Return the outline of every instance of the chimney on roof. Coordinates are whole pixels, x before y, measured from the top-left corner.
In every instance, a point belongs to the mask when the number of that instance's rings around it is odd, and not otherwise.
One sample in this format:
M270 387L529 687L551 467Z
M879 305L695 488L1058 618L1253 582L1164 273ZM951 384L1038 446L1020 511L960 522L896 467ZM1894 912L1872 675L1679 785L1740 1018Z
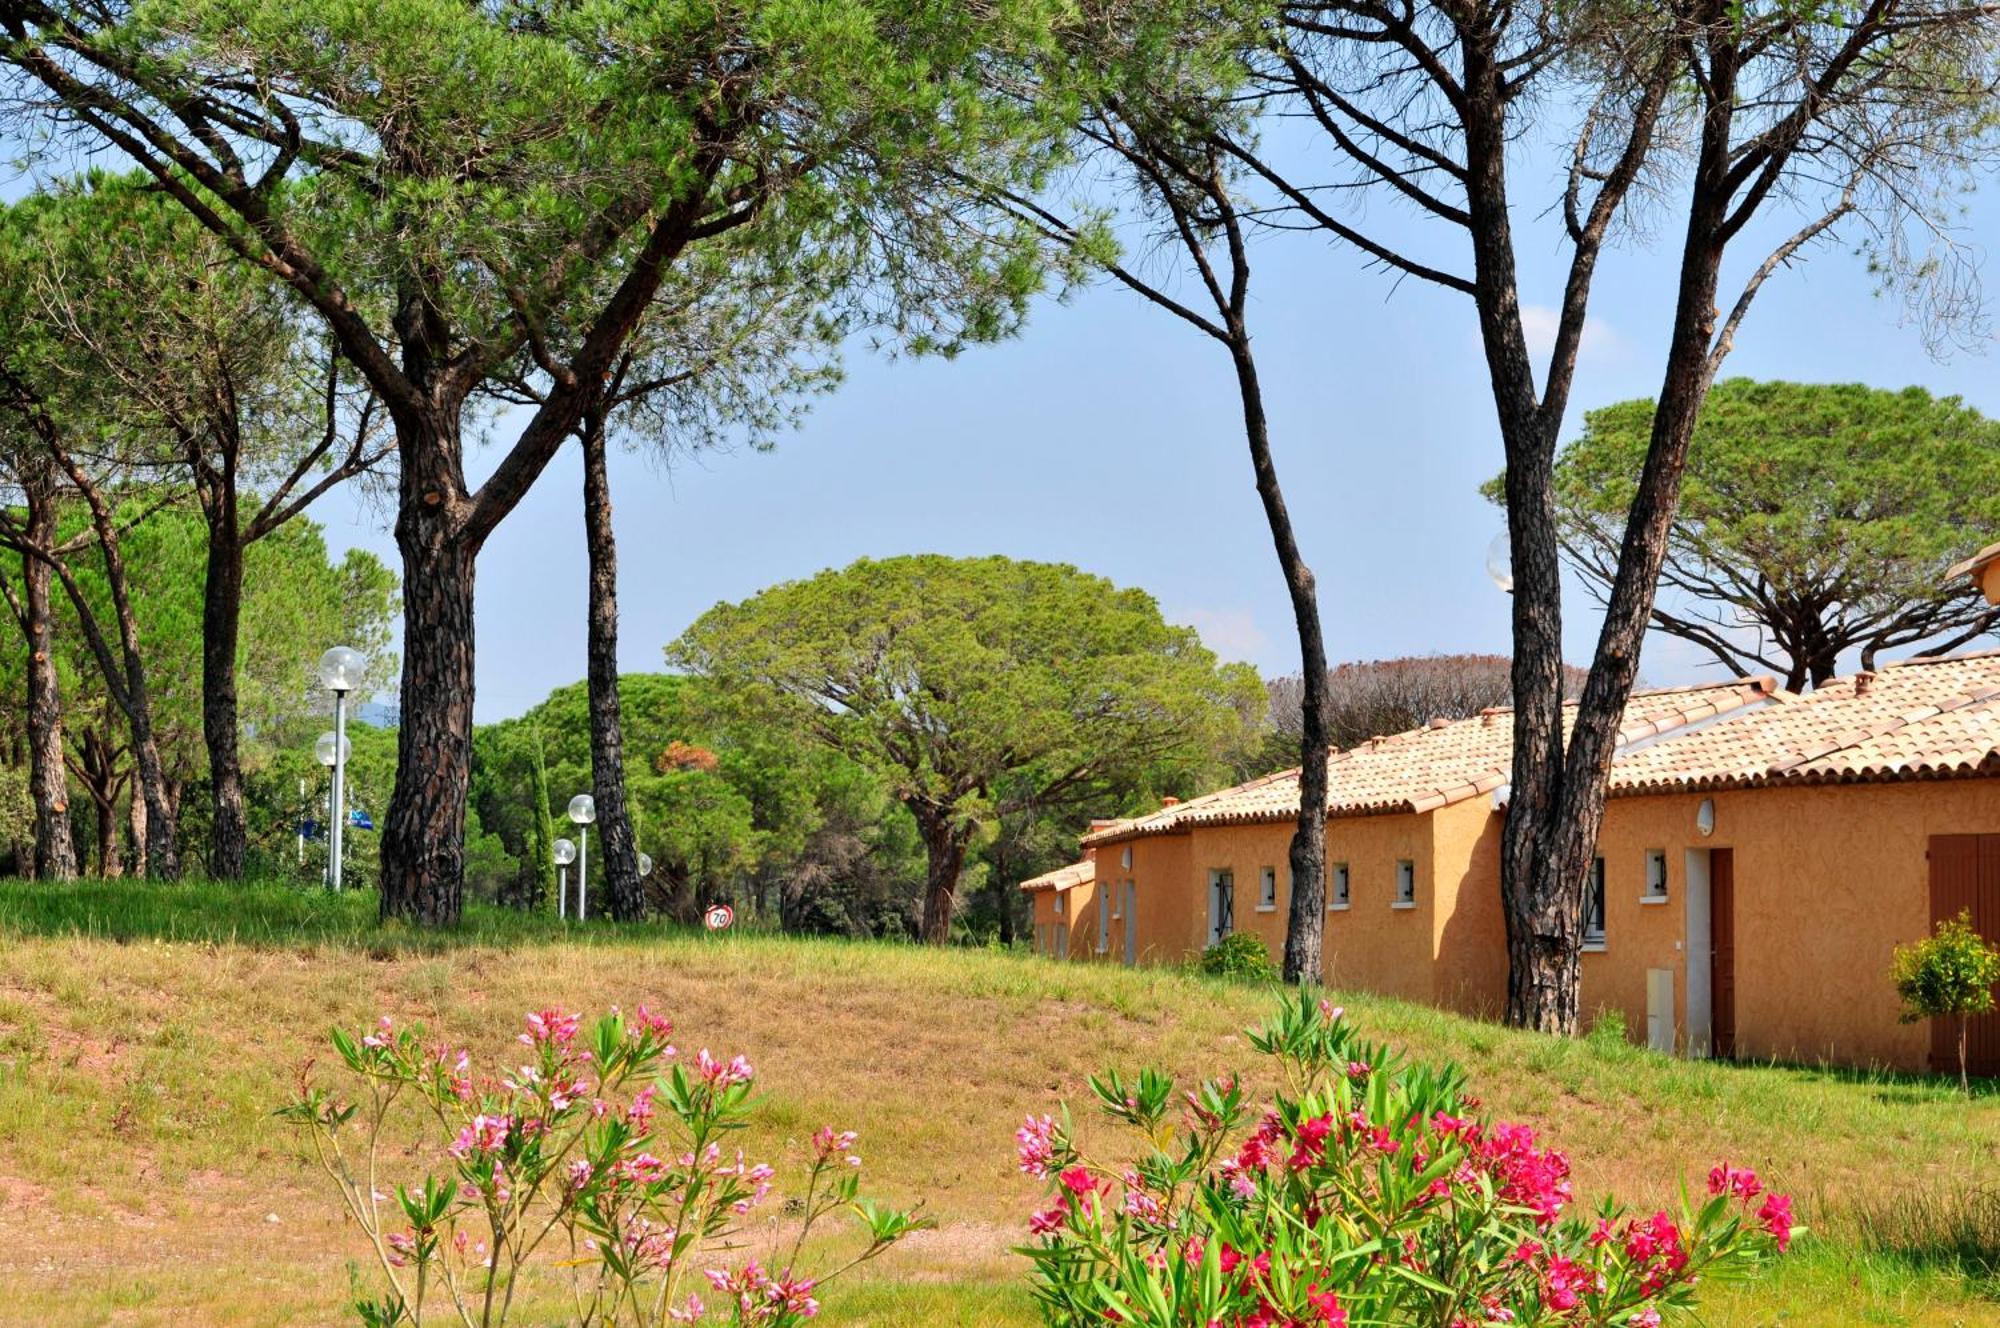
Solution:
M1179 804L1181 800L1178 796L1172 795L1166 795L1161 798L1161 808L1170 808Z
M1854 676L1854 689L1856 696L1867 695L1871 689L1876 677L1875 672L1863 670Z
M1428 727L1433 730L1443 729L1449 725L1450 721L1446 717L1439 716L1431 718L1428 722Z
M1482 727L1490 727L1496 717L1503 711L1498 707L1486 707L1479 711Z

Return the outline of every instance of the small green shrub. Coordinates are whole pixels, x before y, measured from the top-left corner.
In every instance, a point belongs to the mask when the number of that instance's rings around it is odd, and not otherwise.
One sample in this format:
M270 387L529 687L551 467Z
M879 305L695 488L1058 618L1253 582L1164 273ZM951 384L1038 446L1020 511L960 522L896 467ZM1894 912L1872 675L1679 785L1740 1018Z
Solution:
M1958 1022L1958 1049L1961 1085L1969 1089L1967 1074L1967 1022L1972 1015L1983 1014L1994 1009L1993 985L2000 982L2000 953L1972 928L1969 913L1962 912L1957 918L1940 921L1933 936L1895 949L1890 977L1903 1004L1902 1021L1908 1023L1930 1018L1955 1018Z
M1279 975L1262 940L1253 934L1235 931L1206 949L1197 963L1197 970L1205 975L1259 983L1276 981Z

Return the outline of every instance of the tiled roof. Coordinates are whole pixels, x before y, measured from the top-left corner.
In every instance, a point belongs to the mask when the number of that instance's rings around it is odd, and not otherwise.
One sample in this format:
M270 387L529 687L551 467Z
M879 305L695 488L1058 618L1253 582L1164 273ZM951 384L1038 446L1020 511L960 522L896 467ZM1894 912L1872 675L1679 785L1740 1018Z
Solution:
M1434 722L1425 728L1375 739L1333 754L1329 761L1329 814L1348 815L1430 811L1496 790L1510 779L1512 722L1510 710L1492 709L1470 719ZM1299 772L1294 768L1168 807L1146 816L1087 834L1085 844L1099 844L1148 835L1180 831L1196 825L1288 820L1297 816ZM1775 688L1771 678L1757 678L1705 685L1638 692L1630 699L1619 735L1620 746L1641 742L1766 700Z
M1088 858L1021 882L1019 887L1022 891L1033 892L1052 890L1062 891L1094 882L1094 861Z
M1946 580L1955 580L1964 575L1976 573L1982 568L2000 557L2000 541L1984 547L1967 559L1949 568L1944 576Z
M1770 705L1694 732L1670 736L1622 756L1612 768L1612 794L1826 782L1868 782L1981 774L2000 769L2000 651L1904 661L1879 670L1835 679L1804 695L1779 693Z

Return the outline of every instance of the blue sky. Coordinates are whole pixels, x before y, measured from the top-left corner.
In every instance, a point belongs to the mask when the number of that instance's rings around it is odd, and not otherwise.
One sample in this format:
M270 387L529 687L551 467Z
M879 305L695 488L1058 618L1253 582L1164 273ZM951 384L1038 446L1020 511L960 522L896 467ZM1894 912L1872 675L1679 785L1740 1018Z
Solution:
M1244 451L1232 379L1218 347L1122 290L1101 286L1040 307L1022 337L945 363L851 357L848 382L772 453L715 453L666 468L630 455L613 465L622 579L621 663L628 669L660 668L662 646L709 605L867 555L935 551L1064 561L1153 593L1171 618L1194 625L1216 651L1274 673L1297 667L1292 621ZM1484 553L1501 522L1476 487L1500 467L1501 451L1469 302L1449 293L1363 271L1347 251L1289 237L1260 254L1254 324L1282 481L1319 585L1329 654L1334 661L1440 651L1506 651L1508 601L1485 577ZM1768 284L1725 373L1896 386L1918 382L2000 415L2000 384L1990 352L1933 360L1896 300L1878 297L1860 259L1831 247ZM491 540L480 562L478 714L482 720L514 714L584 671L579 472L572 448ZM1655 249L1614 253L1603 268L1574 405L1578 411L1657 390L1674 275ZM1714 675L1703 653L1655 634L1641 664L1647 681L1665 685ZM393 556L393 544L350 499L337 497L317 512L334 534ZM1599 620L1586 594L1574 587L1565 602L1568 657L1587 662ZM1553 305L1563 254L1554 242L1534 253L1524 303ZM1988 199L1968 221L1972 238L1992 234L2000 216Z
M929 551L1065 561L1154 594L1171 619L1194 625L1217 652L1275 674L1297 667L1291 619L1244 452L1233 382L1219 347L1120 289L1099 286L1039 305L1022 337L945 362L850 356L848 382L770 453L720 450L665 466L641 456L616 457L613 474L622 576L621 665L635 671L662 667L661 648L708 606L863 556ZM1475 490L1500 467L1501 450L1468 300L1362 269L1351 251L1292 236L1260 248L1252 316L1281 475L1308 559L1318 574L1328 651L1334 661L1415 653L1507 650L1507 599L1485 578L1483 556L1501 522ZM576 454L568 448L490 541L479 565L477 714L481 722L515 714L584 672L584 562ZM1990 351L1933 360L1896 301L1878 296L1861 260L1835 244L1768 284L1724 373L1895 386L1919 383L2000 415L2000 383ZM1674 221L1661 217L1654 245L1611 253L1600 271L1574 412L1656 391L1672 304ZM1530 327L1548 326L1566 253L1546 224L1525 215L1521 239ZM363 545L396 564L388 514L339 492L315 507L335 547ZM1647 644L1641 672L1657 685L1714 675L1699 651L1656 635ZM1598 623L1593 604L1574 586L1565 603L1568 657L1587 662ZM1994 236L2000 213L1988 195L1967 216L1967 239ZM510 436L504 418L471 468L482 475Z

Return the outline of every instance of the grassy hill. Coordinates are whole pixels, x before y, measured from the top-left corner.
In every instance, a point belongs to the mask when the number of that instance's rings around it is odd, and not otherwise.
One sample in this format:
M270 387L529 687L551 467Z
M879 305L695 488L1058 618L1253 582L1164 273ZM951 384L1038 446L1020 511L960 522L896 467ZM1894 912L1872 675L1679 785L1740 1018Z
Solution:
M1014 1170L1010 1133L1023 1114L1085 1098L1084 1076L1104 1066L1156 1064L1186 1076L1254 1064L1239 1031L1269 1009L1267 994L1160 971L1054 964L1020 955L593 925L580 939L544 921L480 911L445 938L375 927L372 900L202 886L45 886L0 882L0 1247L0 1320L57 1327L105 1324L300 1325L340 1322L358 1242L338 1219L330 1190L271 1112L333 1022L353 1028L384 1012L419 1021L489 1058L502 1052L528 1008L650 1004L673 1015L680 1045L748 1055L760 1072L759 1147L777 1155L824 1120L862 1132L866 1189L902 1201L921 1198L941 1224L828 1294L824 1322L860 1325L1032 1325L1014 1245L1037 1188ZM1635 1203L1666 1201L1725 1156L1793 1192L1814 1234L1760 1287L1716 1290L1705 1315L1713 1325L1828 1324L2000 1325L2000 1091L1988 1084L1969 1104L1944 1082L1808 1068L1685 1063L1604 1039L1564 1042L1523 1035L1397 1002L1349 995L1349 1015L1418 1058L1459 1057L1495 1113L1532 1122L1574 1157L1580 1200L1610 1190Z

